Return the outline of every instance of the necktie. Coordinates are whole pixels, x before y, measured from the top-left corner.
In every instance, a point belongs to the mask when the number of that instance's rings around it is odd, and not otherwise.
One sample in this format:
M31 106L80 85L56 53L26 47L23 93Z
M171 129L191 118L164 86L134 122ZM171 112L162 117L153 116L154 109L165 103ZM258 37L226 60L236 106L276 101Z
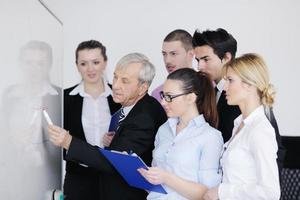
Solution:
M214 89L215 90L216 102L217 104L219 100L221 95L221 90L220 92L216 86Z
M111 132L115 132L118 128L122 120L124 120L125 116L123 109L122 107L121 109L119 109L116 113L115 112L111 118L110 124L109 127L109 131Z
M123 108L123 106L120 110L119 121L119 125L125 118L125 114Z
M214 89L216 97L218 93L218 88L216 87Z

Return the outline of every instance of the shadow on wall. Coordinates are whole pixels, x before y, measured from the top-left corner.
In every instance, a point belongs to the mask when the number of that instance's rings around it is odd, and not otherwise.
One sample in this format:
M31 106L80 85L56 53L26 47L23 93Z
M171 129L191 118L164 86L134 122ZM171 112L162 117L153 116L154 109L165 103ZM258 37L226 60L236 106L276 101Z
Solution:
M61 89L51 84L49 74L52 64L52 49L50 45L45 42L33 40L26 43L20 50L19 59L19 66L17 70L21 71L22 77L18 82L4 89L2 100L0 121L1 135L1 143L0 147L1 161L0 179L2 189L0 189L1 196L5 199L42 199L46 198L38 195L35 188L39 188L40 194L43 195L50 189L54 189L54 185L60 185L60 180L55 180L61 172L61 162L60 149L52 145L48 139L46 132L47 127L47 123L42 114L43 109L46 109L55 124L61 125ZM49 182L49 177L53 177Z

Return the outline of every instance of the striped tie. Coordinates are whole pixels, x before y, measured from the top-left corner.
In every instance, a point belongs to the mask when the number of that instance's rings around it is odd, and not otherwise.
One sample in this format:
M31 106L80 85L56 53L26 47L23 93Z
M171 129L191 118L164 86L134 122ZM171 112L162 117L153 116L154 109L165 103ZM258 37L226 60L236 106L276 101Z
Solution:
M119 125L125 118L125 114L123 108L123 106L120 110L119 121Z

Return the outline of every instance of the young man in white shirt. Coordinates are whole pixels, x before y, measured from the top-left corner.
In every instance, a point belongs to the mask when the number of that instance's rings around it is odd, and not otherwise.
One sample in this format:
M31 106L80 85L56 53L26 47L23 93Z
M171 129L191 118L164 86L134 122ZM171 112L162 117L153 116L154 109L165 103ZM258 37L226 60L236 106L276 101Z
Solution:
M162 52L163 58L167 72L170 73L178 69L183 68L192 68L192 61L194 56L192 42L192 37L187 31L180 29L176 29L168 34L165 38L163 42L162 48ZM160 102L161 100L159 93L162 91L162 87L163 85L162 84L155 89L154 89L151 95L155 98Z

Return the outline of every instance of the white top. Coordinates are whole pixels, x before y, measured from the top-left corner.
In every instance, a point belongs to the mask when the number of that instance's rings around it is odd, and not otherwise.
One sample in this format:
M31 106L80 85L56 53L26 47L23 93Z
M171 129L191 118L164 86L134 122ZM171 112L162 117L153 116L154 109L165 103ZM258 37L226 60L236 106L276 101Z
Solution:
M275 136L275 131L266 117L264 112L263 105L254 110L243 122L242 115L235 119L232 140L225 143L223 155L221 159L221 164L223 172L223 178L218 191L220 200L254 200L258 199L273 200L278 200L280 197L280 190L278 170L276 161L277 155L276 153L278 148ZM236 131L242 122L244 123L244 127L239 132L236 136L234 136Z
M176 126L178 122L178 118L169 118L159 129L155 139L155 148L153 152L153 159L152 166L156 166L173 173L178 176L184 179L203 184L209 187L213 187L219 184L221 180L221 174L218 174L219 162L219 158L222 150L223 140L220 132L210 126L204 119L203 115L199 115L189 122L189 123L180 133L176 134ZM147 199L160 199L177 200L186 199L171 188L163 185L168 194L162 194L154 192L150 192Z
M83 97L83 101L82 114L81 118L85 137L88 143L92 145L96 145L103 148L103 142L102 142L104 134L108 131L109 126L111 117L109 106L107 99L107 97L111 94L111 90L108 86L106 82L104 82L104 92L95 99L84 91L84 83L82 82L69 93L71 95L76 95L78 94Z

